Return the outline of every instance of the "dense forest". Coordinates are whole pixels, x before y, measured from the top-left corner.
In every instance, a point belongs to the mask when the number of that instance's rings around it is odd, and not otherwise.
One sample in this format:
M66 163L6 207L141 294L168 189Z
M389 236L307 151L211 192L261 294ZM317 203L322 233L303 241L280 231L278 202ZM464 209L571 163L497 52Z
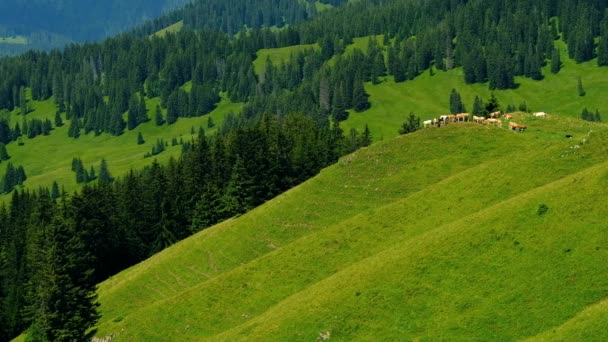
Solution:
M598 57L599 66L608 64L608 19L605 2L585 0L504 1L477 0L469 1L360 1L317 14L312 9L312 3L281 1L275 6L267 6L268 0L246 5L241 1L195 3L130 32L100 43L72 45L61 51L33 52L0 60L0 108L21 113L21 124L0 120L0 143L9 144L49 133L50 121L35 124L41 131L30 129L25 88L37 100L52 98L59 109L53 124L68 124L70 137L77 140L83 134L121 134L127 129L133 129L153 116L145 111L145 99L159 97L168 115L153 114L157 125L171 125L181 117L202 116L212 111L222 91L233 101L246 102L242 114L229 117L216 136L208 137L201 131L198 140L184 145L183 157L166 165L156 164L115 180L107 174L75 194L62 193L59 186L33 191L13 191L12 203L0 209L0 340L8 339L30 327L30 335L42 340L70 340L85 333L96 319L94 304L94 284L179 240L224 219L242 213L316 174L320 169L336 161L339 156L371 143L370 131L342 133L338 122L347 119L349 108L360 112L370 107L363 83L379 83L384 75L392 75L397 83L406 81L429 69L434 72L462 66L466 83L487 82L491 89L515 88L514 75L542 79L541 67L550 60L555 63L554 40L561 38L567 43L570 56L580 63ZM300 52L281 65L266 59L263 72L257 76L252 63L259 49L294 45L317 42L320 48ZM370 38L365 52L343 53L353 37L385 34L382 42ZM184 20L185 29L177 33L148 39L149 32L176 20ZM69 306L55 307L62 289L71 289L80 295ZM62 323L57 317L78 317L82 321L69 323L81 330L59 331ZM191 80L193 90L186 91L182 86ZM81 258L79 262L61 262Z

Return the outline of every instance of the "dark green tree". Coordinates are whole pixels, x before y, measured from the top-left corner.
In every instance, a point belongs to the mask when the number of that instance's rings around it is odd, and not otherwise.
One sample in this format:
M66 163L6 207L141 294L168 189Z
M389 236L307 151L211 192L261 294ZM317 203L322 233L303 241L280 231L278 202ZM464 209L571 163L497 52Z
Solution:
M0 159L1 161L5 161L9 159L10 159L10 157L7 151L6 146L5 144L0 142Z
M145 142L145 141L141 132L138 132L137 140L137 144L140 145L144 144Z
M59 111L57 111L55 115L55 119L54 119L56 128L57 127L62 127L64 124Z
M460 95L456 89L452 89L450 96L450 112L453 114L466 112Z
M99 176L98 178L100 183L110 183L114 181L114 179L111 174L108 167L107 163L105 159L102 159L100 166L99 172Z
M352 101L353 109L358 112L364 111L370 108L370 104L368 99L370 95L365 91L363 83L361 80L356 80L354 84L353 91L353 97Z
M372 144L373 140L370 129L369 128L367 124L366 124L363 132L361 136L361 146L366 147Z
M70 122L70 126L68 132L68 136L73 138L77 138L80 136L80 132L81 128L80 125L80 121L79 119L74 117Z
M86 248L82 236L82 230L77 229L73 220L69 218L58 216L48 228L48 246L45 252L45 261L40 272L45 286L38 291L35 302L35 315L29 337L34 340L61 341L88 341L92 337L91 329L99 318L97 298L92 266L92 256Z
M551 64L551 72L555 74L559 72L561 68L561 53L558 47L553 49Z
M412 133L420 129L421 124L420 123L420 117L416 116L412 111L410 114L404 122L399 130L399 134L403 135L406 134Z
M54 181L51 188L51 197L52 199L56 199L60 197L60 192L58 183L55 181Z
M580 76L579 75L577 85L578 94L582 97L586 95L586 91L584 90L582 80Z
M473 105L472 114L478 116L484 115L483 103L482 99L478 96L476 94Z
M604 14L603 18L600 24L600 37L598 49L598 56L597 60L598 66L608 66L608 10L606 10Z
M164 120L160 105L157 105L155 112L155 124L158 126L160 126L164 124Z

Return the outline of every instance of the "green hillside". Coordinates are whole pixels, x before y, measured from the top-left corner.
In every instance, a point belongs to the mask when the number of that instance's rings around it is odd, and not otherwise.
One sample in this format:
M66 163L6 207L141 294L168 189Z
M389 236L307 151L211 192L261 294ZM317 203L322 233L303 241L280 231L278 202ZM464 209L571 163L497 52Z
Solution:
M179 31L184 27L184 23L182 19L174 24L171 25L161 30L160 30L152 35L153 37L157 37L161 38L165 36L168 33L175 33Z
M235 104L224 98L211 114L195 118L181 118L173 125L156 126L153 120L143 124L131 131L126 130L119 138L106 134L96 136L92 133L86 135L82 134L78 139L68 138L69 121L64 121L64 126L54 129L49 136L38 136L32 139L23 138L24 146L19 146L15 141L6 146L13 165L23 165L29 179L23 185L31 190L40 187L50 187L55 180L69 192L78 189L75 173L70 170L73 157L81 158L87 170L93 165L98 173L100 161L106 158L113 176L120 176L133 169L139 169L155 160L163 162L180 155L182 145L170 146L173 138L191 141L201 126L209 133L214 132L228 113L239 113L242 104ZM53 98L43 101L29 101L28 105L33 111L27 114L27 119L54 119L56 108ZM158 139L163 139L170 144L164 152L151 158L144 158ZM147 101L148 116L153 119L154 112L160 98L155 98ZM10 115L13 126L17 122L21 123L22 117L17 110ZM137 145L137 136L140 131L146 142L142 145ZM210 116L215 124L214 128L209 129L206 124ZM4 174L8 163L4 162L0 164L0 174ZM9 199L11 195L2 195L3 200Z
M465 85L461 67L445 72L436 70L432 76L428 71L412 81L396 83L389 76L379 85L366 84L366 90L370 95L371 109L361 113L350 111L349 119L342 124L345 130L352 128L362 129L367 123L376 138L389 138L397 135L396 129L411 111L426 120L449 112L449 96L452 89L458 89L468 110L472 109L475 96L479 95L486 100L491 96L487 84ZM496 90L495 95L504 109L508 104L516 107L525 102L531 111L542 111L562 116L579 117L584 108L594 111L599 110L603 115L604 119L608 121L608 106L603 95L608 89L608 68L598 68L596 60L578 64L567 57L565 44L556 42L561 51L563 67L558 74L551 74L549 65L543 68L544 80L538 81L516 76L516 81L519 85L516 89ZM577 90L577 80L580 75L586 92L585 97L580 97Z
M437 129L425 129L414 134L386 140L348 156L313 179L242 216L208 229L109 279L99 286L102 317L97 336L114 336L116 340L313 340L327 332L337 340L503 340L584 336L598 337L605 318L605 300L608 278L605 217L608 209L603 203L605 189L608 184L608 127L565 117L550 116L546 121L518 113L514 120L528 123L530 130L520 135L509 130L472 124L455 124Z

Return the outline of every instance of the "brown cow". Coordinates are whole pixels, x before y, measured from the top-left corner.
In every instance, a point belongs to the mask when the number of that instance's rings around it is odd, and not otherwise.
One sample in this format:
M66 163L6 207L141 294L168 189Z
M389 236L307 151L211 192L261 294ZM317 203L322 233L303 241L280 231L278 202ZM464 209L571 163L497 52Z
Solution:
M509 128L512 130L517 131L523 131L527 129L527 126L518 124L514 122L510 122L509 124Z
M513 117L513 115L509 114L507 114L503 117L507 120L511 120Z
M489 114L490 118L497 118L501 116L501 112L500 111L497 111L493 112Z
M467 113L460 113L455 115L456 119L456 121L468 121L470 115Z
M473 117L473 121L476 123L480 123L480 124L484 122L485 118L484 117L474 116Z

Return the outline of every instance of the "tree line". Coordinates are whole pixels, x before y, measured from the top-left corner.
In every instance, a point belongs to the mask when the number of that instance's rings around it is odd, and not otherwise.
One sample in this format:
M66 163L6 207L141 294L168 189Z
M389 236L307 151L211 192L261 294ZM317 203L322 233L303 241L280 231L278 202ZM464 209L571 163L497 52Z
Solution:
M190 149L178 159L171 159L166 166L156 162L140 171L133 170L125 176L115 179L111 177L107 163L102 160L97 182L88 184L80 191L70 195L60 192L57 183L50 189L14 191L10 204L0 206L0 304L0 339L9 339L30 327L29 334L43 336L42 340L55 340L58 326L45 325L54 320L59 325L57 316L71 317L76 314L77 307L64 307L51 301L69 300L58 293L59 289L45 285L58 277L64 277L65 287L84 292L80 305L91 309L79 324L89 329L95 322L95 301L85 301L93 295L94 285L125 268L143 260L176 242L227 218L242 214L318 173L322 168L335 162L343 154L371 143L371 133L367 130L361 133L354 131L350 137L345 137L339 126L320 126L311 118L301 114L290 114L280 118L268 114L248 122L241 119L224 134L206 137L202 131ZM88 172L80 159L74 158L71 169L86 183L93 172ZM63 266L61 258L73 258L76 252L81 262ZM54 246L73 243L75 250L59 250ZM67 235L75 234L72 238L81 240L66 242Z

